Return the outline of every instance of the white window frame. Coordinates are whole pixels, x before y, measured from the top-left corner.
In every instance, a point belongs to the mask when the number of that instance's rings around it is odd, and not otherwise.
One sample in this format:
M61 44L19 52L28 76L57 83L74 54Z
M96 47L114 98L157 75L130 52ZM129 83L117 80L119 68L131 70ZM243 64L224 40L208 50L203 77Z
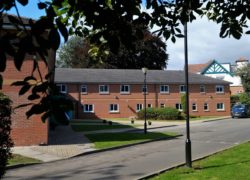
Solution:
M180 110L178 111L183 111L182 106L182 104L180 103L176 103L175 105L176 109Z
M102 85L99 85L99 93L102 94L109 94L109 85L104 85L106 84ZM107 91L102 91L102 87L107 87Z
M223 103L217 103L216 106L216 110L219 111L225 111L225 104ZM219 107L218 109L218 105L222 105L222 107Z
M160 93L165 94L163 93L168 94L169 92L169 85L160 85ZM166 91L166 89L167 89L167 90Z
M59 84L55 85L59 88L59 92L64 93L64 94L67 93L67 85L65 84ZM63 92L62 88L63 90L63 85L65 90Z
M215 91L217 92L215 93L221 94L219 93L224 93L224 85L216 85Z
M94 113L94 104L84 104L83 107L83 112L86 113ZM90 109L89 106L92 106L92 110L88 110ZM89 108L86 108L87 107Z
M197 111L197 104L196 103L192 103L192 111ZM194 107L195 107L195 108L194 109Z
M204 112L205 111L209 111L209 104L205 102L203 105ZM205 105L207 108L208 109L205 109Z
M164 103L160 103L160 108L165 108L165 104Z
M111 113L115 113L119 112L119 104L110 104L109 107L109 112Z
M87 86L88 85L81 85L81 94L87 94L88 93ZM86 91L83 91L84 88Z
M121 84L123 85L120 85L120 93L123 94L130 94L130 85L125 84ZM124 87L127 87L128 91L125 91L123 90L127 88Z
M205 85L200 85L200 93L206 93L206 89ZM203 90L205 91L202 91Z
M144 105L143 107L143 104L136 104L136 112L138 112L143 109Z
M179 92L182 93L186 93L186 85L180 85L179 88ZM184 92L183 90L184 88Z

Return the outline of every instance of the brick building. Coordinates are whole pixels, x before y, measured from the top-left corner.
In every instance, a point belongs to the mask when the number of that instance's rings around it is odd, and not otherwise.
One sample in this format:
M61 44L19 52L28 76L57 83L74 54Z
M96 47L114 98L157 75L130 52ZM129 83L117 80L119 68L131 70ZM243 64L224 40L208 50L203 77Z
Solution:
M136 115L136 112L143 108L144 106L143 86L144 76L141 70L107 69L81 69L59 68L56 71L55 81L60 89L62 93L67 93L75 102L75 111L73 114L74 118L123 118ZM230 97L229 82L192 73L189 74L190 92L190 112L192 115L207 116L223 116L230 115ZM185 90L184 71L179 71L148 70L147 75L147 107L175 107L181 110L181 95Z

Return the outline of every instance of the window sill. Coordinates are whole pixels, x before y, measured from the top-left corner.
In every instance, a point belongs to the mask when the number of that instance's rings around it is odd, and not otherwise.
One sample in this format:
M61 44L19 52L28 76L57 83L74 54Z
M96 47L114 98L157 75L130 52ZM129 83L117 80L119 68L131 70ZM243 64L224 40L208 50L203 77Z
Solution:
M91 114L95 112L93 112L84 112L82 113Z
M120 92L121 95L130 95L130 92Z
M119 114L121 112L118 111L116 112L108 112L111 114Z
M160 94L165 94L166 95L171 93L168 92L160 92Z
M210 110L204 110L204 112L210 112Z
M224 95L226 93L222 92L216 92L216 94L220 95Z
M87 95L89 93L85 92L81 92L81 95Z
M192 112L198 112L198 110L192 110Z
M224 109L220 110L217 109L217 112L225 112L225 110Z
M200 92L201 95L206 95L206 92Z
M111 93L107 92L99 92L100 95L109 95Z

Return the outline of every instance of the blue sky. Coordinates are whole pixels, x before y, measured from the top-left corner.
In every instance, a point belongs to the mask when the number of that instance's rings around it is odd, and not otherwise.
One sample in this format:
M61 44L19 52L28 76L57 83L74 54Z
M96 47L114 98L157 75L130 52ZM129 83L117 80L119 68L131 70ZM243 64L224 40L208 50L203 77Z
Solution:
M239 40L232 38L224 38L226 39L219 38L219 32L220 26L203 18L193 22L188 25L188 39L189 61L190 64L205 63L209 60L214 59L222 63L228 62L233 63L241 57L246 57L244 58L250 59L250 53L249 49L250 45L250 35L245 35ZM178 39L174 45L171 41L167 41L167 51L169 55L169 59L167 69L183 69L184 65L184 44L183 39ZM29 4L24 7L19 5L19 11L21 16L37 19L41 16L45 14L43 10L39 10L36 3L40 0L29 0ZM15 10L13 9L8 13L16 14Z

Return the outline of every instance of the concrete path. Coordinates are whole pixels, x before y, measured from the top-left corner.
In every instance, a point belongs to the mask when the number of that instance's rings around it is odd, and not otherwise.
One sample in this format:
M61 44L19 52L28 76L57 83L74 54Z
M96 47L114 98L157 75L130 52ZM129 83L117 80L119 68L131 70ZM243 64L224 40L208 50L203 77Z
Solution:
M185 137L181 137L171 140L161 141L145 144L138 145L121 149L98 153L81 156L65 160L58 161L10 170L8 170L5 178L8 179L83 179L87 180L106 179L137 179L159 171L185 162L185 155L184 151L185 143ZM192 152L193 159L199 158L205 156L250 140L250 135L249 131L250 127L250 118L246 119L230 119L226 120L191 124L191 130ZM174 127L167 128L164 130L172 130L180 132L185 132L185 126L182 125Z

